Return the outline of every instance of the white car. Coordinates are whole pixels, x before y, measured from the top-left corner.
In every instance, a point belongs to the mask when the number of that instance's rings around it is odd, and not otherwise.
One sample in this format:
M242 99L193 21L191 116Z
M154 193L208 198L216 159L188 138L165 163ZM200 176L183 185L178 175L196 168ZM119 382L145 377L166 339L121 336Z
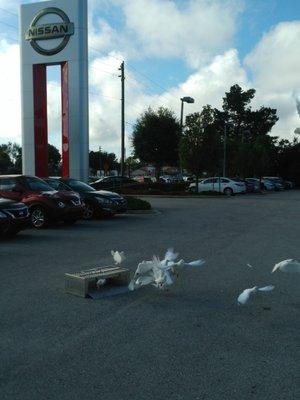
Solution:
M208 178L201 180L198 184L198 192L208 192L210 191L222 193L229 196L230 195L241 193L246 193L246 185L242 182L238 182L228 178L224 177L214 177L212 178ZM189 190L195 192L196 190L196 185L197 184L193 183L189 186Z

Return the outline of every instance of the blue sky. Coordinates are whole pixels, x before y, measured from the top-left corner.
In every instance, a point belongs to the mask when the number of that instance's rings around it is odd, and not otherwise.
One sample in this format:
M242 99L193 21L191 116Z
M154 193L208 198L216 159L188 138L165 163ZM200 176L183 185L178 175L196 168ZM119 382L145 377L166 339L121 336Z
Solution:
M207 103L220 107L222 98L232 84L238 83L245 88L254 87L257 91L253 107L264 105L278 109L280 120L271 133L292 139L294 130L300 123L295 104L296 98L300 96L300 63L298 53L300 46L300 1L292 0L131 0L89 0L90 90L90 148L96 148L100 145L105 149L119 154L120 144L120 82L117 76L119 63L124 59L126 68L126 103L127 154L130 154L130 133L136 118L149 106L155 108L161 105L172 108L178 116L181 96L190 95L195 98L195 104L189 107L186 112L198 111ZM0 0L0 104L4 116L0 129L0 143L9 140L20 142L20 95L18 65L18 8L20 3L28 3L33 1ZM49 124L50 140L59 146L60 126L60 113L58 74L53 69L49 74L48 92L49 96Z

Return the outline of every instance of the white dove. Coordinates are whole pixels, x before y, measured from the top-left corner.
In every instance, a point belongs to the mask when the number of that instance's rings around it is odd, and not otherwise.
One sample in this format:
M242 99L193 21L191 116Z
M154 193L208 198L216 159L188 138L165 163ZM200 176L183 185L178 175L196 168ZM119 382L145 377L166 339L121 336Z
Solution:
M107 280L105 279L99 279L96 283L96 285L98 289L106 284Z
M245 289L238 297L237 301L238 303L238 305L242 305L246 304L249 300L251 296L259 291L264 292L268 292L274 290L275 286L271 285L270 285L268 286L267 286L259 288L256 286L255 286L252 288Z
M128 287L130 291L134 290L139 287L150 284L154 282L153 267L153 261L141 261L143 262L139 263L134 275Z
M120 265L126 258L124 253L123 251L119 252L120 251L113 251L112 249L111 254L112 255L116 265Z
M291 273L300 273L300 263L297 261L293 259L288 259L275 264L275 265L271 273L273 273L278 270L282 272Z
M174 283L173 276L178 276L173 267L191 266L189 267L198 267L203 265L204 261L200 259L187 263L183 260L175 261L178 257L179 253L174 253L174 249L170 247L167 251L163 260L160 260L158 256L153 256L152 261L144 261L138 265L137 269L132 280L129 285L129 289L132 290L145 285L150 284L160 289L164 289Z
M161 262L164 263L171 262L176 260L178 258L179 254L180 253L174 253L174 248L169 248L165 254L164 260Z

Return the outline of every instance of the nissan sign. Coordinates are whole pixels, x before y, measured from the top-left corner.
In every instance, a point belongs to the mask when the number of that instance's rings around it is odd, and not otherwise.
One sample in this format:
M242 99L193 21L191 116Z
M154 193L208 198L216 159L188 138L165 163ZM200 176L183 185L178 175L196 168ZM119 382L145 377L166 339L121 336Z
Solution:
M70 36L74 34L74 23L71 23L66 13L59 9L54 7L44 9L37 13L32 21L28 30L26 34L25 39L29 41L34 50L43 55L50 56L54 55L58 53L64 49L69 42ZM60 39L58 38L63 38L59 45L54 48L50 49L46 49L36 42L40 41L55 39ZM52 23L38 25L39 19L49 14L53 14L57 15L61 19L56 23Z

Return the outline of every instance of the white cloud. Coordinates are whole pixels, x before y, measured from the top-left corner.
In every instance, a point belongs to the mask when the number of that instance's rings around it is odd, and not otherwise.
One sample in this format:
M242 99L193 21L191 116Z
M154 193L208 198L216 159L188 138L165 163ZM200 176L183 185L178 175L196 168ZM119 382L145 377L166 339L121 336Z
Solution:
M300 20L293 22L283 22L279 24L263 36L262 40L258 43L254 50L247 56L245 61L247 66L251 69L254 75L254 83L261 88L275 92L280 92L288 90L293 91L300 90L300 59L299 55L300 43Z
M0 101L1 118L0 133L0 141L20 141L21 129L21 114L20 109L21 105L20 94L20 82L19 59L19 45L9 45L6 40L0 40L0 86L1 90Z
M61 87L59 83L54 81L47 81L47 102L48 124L48 135L49 143L53 144L59 149L61 149L61 142L62 142L60 133L61 131Z
M158 0L154 0L150 2L146 0L128 0L124 2L124 10L126 17L126 23L128 30L133 32L144 54L149 57L153 56L163 58L175 57L187 60L190 65L194 67L205 64L210 58L227 47L231 45L237 27L236 18L242 10L241 1L211 1L203 0L187 2L186 7L180 7L173 1L168 0L164 1Z
M162 59L172 58L183 59L192 67L196 68L206 63L214 56L232 45L237 28L237 19L243 9L243 0L190 0L185 2L184 7L177 5L176 1L166 0L114 0L113 4L118 5L124 14L124 27L118 30L114 29L106 22L100 19L96 22L96 26L92 24L92 17L90 20L93 32L90 41L91 45L102 51L106 50L112 45L118 46L128 56L132 58L145 57L154 57ZM92 1L92 8L94 12L101 9ZM101 35L95 34L95 26L100 29ZM122 20L118 21L121 25Z
M256 99L255 104L262 104L277 109L280 120L272 130L272 134L291 139L295 128L299 126L299 117L296 107L295 93L300 93L300 60L298 50L300 47L300 21L282 22L266 33L250 54L245 58L245 65L251 70L253 77L253 87L257 89Z
M185 105L185 114L200 110L204 104L210 104L215 107L221 107L224 94L233 84L238 83L245 89L254 87L257 91L253 107L268 106L278 109L280 120L274 129L273 134L290 138L295 128L300 126L299 116L296 110L295 95L300 93L300 59L297 53L300 43L300 22L281 23L265 34L253 50L246 58L243 65L236 49L231 48L236 30L236 19L241 11L242 1L188 0L184 6L178 6L179 2L167 0L126 0L90 0L91 11L90 16L91 22L95 12L89 40L92 47L110 54L99 58L98 51L91 51L90 74L90 143L92 150L101 146L104 150L120 153L120 106L121 88L118 69L122 59L131 61L133 57L179 59L187 61L194 70L186 80L160 94L150 94L147 86L139 82L140 78L134 70L126 70L126 108L127 154L129 153L129 141L131 125L148 106L155 108L165 106L173 109L178 117L180 113L180 97L193 96L196 103ZM2 40L0 44L0 81L1 89L0 104L2 115L0 130L0 141L21 140L20 91L19 68L19 47ZM54 82L48 82L48 103L50 118L49 132L60 132L60 85ZM123 28L118 32L102 18L95 19L101 6L107 11L112 6L119 7L123 12Z

